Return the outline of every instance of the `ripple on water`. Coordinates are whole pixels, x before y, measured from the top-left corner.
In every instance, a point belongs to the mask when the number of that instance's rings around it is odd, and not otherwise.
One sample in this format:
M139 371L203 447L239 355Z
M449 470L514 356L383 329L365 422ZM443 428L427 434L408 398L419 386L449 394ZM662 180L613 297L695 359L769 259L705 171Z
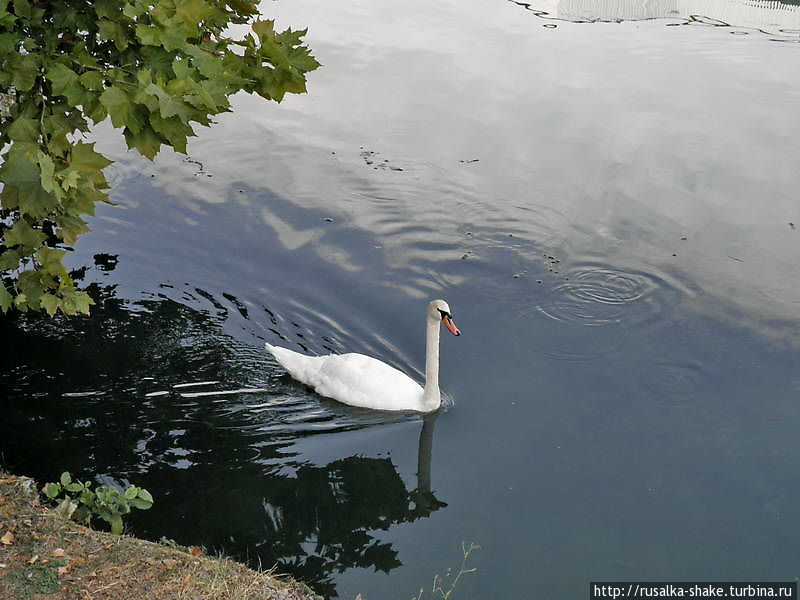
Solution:
M551 285L540 285L539 301L521 314L520 318L530 321L529 326L535 330L534 334L526 336L521 343L528 348L557 360L587 361L606 357L618 351L625 345L630 331L650 328L657 323L664 323L672 305L676 290L662 276L641 271L621 269L598 263L583 263L571 267Z
M640 272L624 271L605 266L588 264L573 267L564 274L564 279L554 285L550 290L548 298L535 308L554 320L594 327L618 323L640 311L648 311L653 307L641 302L659 288L659 280L652 275Z
M701 384L705 377L705 371L700 364L687 361L669 360L659 360L633 369L631 379L636 385L637 393L643 393L643 398L659 406L668 407L676 407L694 404L697 399Z
M475 225L473 230L468 224L463 226L472 239L472 243L478 248L485 246L510 245L525 243L533 246L537 253L563 248L575 231L575 225L565 214L549 206L530 203L522 205L511 206L504 200L489 202L482 198L473 200L461 198L460 203L463 207L459 214L470 216Z
M628 335L626 330L618 324L595 328L588 328L570 322L554 320L535 310L519 317L522 322L519 331L523 332L523 337L518 339L518 343L525 348L557 361L593 361L608 357L619 351L625 344Z

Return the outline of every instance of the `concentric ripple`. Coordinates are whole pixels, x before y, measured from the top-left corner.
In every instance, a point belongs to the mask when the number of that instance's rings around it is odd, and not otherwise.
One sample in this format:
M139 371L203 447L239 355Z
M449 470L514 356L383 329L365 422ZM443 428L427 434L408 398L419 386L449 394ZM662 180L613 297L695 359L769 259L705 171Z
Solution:
M701 365L689 362L662 360L635 369L631 380L637 382L637 389L644 394L645 399L660 406L668 407L690 405L696 402L701 383L704 377Z
M618 324L599 328L588 328L564 321L558 321L544 317L543 312L533 311L521 317L520 330L527 332L516 341L525 348L553 360L573 362L595 361L609 357L619 352L624 346L628 338L628 331Z
M537 286L540 300L521 313L520 318L527 320L534 331L520 342L523 346L556 360L583 361L600 359L616 352L626 344L629 332L652 329L655 324L668 322L667 317L680 291L662 276L642 271L626 270L599 263L586 262L569 268L554 282Z
M555 320L589 326L603 326L620 322L623 318L629 304L639 301L656 289L651 280L640 274L617 271L607 268L580 268L569 272L568 278L557 284L552 290L548 301L536 307L545 315Z

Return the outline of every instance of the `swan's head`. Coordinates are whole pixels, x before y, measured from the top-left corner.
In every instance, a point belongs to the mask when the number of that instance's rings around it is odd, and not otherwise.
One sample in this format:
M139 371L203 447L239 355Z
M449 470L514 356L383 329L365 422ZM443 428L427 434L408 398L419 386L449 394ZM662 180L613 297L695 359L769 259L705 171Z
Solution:
M441 321L445 326L453 335L457 336L461 335L460 331L455 324L448 304L444 300L438 299L429 303L428 308L428 318L437 321Z

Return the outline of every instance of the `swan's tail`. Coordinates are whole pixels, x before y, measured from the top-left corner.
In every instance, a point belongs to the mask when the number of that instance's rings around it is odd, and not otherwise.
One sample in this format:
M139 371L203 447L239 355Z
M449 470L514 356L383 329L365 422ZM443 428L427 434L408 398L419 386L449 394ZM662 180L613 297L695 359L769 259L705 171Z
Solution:
M322 363L325 357L312 356L308 356L283 347L275 346L265 342L265 348L288 373L294 378L304 383L313 387L316 383L318 378L317 374Z
M265 349L282 365L283 365L285 357L290 356L294 354L300 354L285 348L281 347L272 345L268 343L265 343Z

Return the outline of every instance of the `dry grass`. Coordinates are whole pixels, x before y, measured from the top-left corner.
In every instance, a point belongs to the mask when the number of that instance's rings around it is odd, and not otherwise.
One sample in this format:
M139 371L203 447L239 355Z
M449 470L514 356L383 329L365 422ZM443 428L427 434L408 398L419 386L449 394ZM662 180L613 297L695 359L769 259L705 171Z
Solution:
M10 476L0 472L0 600L116 600L127 598L145 598L155 600L311 600L320 598L304 585L268 572L254 571L227 559L207 557L196 547L187 551L125 536L117 536L92 530L61 518L39 504L37 485L29 478Z

